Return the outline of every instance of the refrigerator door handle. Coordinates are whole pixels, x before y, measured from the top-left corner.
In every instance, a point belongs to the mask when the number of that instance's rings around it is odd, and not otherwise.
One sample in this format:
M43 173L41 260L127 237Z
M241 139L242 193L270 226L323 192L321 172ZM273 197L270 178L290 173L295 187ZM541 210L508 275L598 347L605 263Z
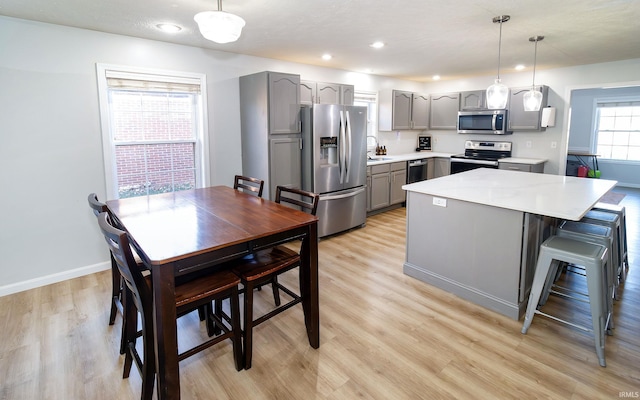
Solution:
M340 109L340 126L339 135L340 133L339 142L339 152L340 180L340 184L344 184L345 168L346 157L345 150L346 134L345 129L345 125L344 112Z
M352 138L352 134L350 120L350 115L349 110L345 111L346 117L346 132L348 137L347 140L348 146L345 152L345 173L346 183L350 182L349 181L349 176L351 161Z

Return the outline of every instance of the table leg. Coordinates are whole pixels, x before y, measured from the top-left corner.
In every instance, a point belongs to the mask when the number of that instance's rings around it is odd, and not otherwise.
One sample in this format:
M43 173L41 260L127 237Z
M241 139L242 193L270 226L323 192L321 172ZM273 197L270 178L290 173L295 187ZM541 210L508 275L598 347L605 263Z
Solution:
M174 271L171 265L153 266L151 270L153 285L153 309L157 391L158 399L180 399L180 390L177 344L176 311L175 302L175 286Z
M307 332L310 345L314 348L320 347L319 320L319 296L318 273L318 247L317 222L314 222L309 228L309 232L303 243L301 251L301 293L303 296L303 305Z

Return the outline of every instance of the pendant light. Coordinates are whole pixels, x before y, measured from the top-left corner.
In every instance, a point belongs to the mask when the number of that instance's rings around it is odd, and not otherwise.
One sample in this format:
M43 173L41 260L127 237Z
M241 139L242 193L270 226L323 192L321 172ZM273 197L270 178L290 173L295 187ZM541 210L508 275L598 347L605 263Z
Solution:
M500 66L502 23L510 20L510 15L503 15L492 18L494 23L500 23L500 30L498 54L498 70L497 77L494 84L490 86L486 91L487 103L487 107L490 109L502 109L506 108L509 90L508 87L501 83L500 74Z
M534 36L529 38L529 41L535 43L534 57L533 72L533 78L531 90L524 94L523 98L524 106L524 111L539 111L541 107L542 100L543 94L539 91L535 90L535 76L537 53L537 46L538 42L543 40L545 36Z
M218 0L218 11L206 11L195 14L194 19L198 24L201 34L207 39L222 44L236 41L240 37L242 29L245 25L245 21L239 16L222 11L222 0Z

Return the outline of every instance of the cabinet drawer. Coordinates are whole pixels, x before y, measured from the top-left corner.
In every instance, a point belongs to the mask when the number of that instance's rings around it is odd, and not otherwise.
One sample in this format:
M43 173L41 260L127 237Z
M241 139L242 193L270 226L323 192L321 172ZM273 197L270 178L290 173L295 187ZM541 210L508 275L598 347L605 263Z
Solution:
M499 164L499 168L502 169L518 171L530 172L531 168L530 165L526 164L512 163L506 163L500 162Z
M379 165L375 165L371 166L371 174L373 175L381 173L388 173L390 170L390 164L381 164Z
M406 170L406 162L395 162L390 164L390 170L393 171L397 171Z

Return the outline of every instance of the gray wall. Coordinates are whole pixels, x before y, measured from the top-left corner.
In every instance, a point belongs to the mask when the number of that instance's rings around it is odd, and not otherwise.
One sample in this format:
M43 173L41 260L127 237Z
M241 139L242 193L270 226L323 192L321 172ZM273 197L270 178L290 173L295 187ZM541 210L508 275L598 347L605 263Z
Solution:
M571 93L571 115L569 129L569 136L568 149L583 152L596 152L595 125L595 118L596 104L599 100L620 101L631 98L636 100L640 98L640 86L629 86L631 87L575 89ZM598 165L602 179L609 179L616 180L627 186L640 187L640 163L623 163L613 160L599 160Z

